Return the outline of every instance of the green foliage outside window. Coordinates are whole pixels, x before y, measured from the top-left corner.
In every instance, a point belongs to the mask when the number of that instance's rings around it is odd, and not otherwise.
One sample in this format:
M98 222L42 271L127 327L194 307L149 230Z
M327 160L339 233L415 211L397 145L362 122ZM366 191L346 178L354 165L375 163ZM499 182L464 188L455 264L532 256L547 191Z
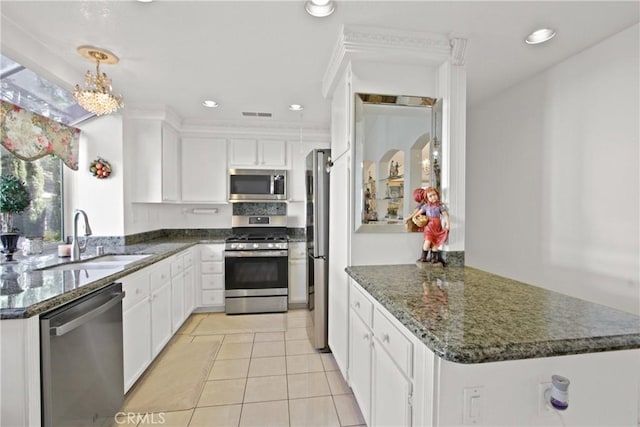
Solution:
M4 176L12 175L25 184L32 201L26 209L20 214L13 214L13 228L20 230L20 234L24 236L42 236L47 242L58 242L62 240L62 214L63 210L62 177L62 161L50 155L31 162L20 160L4 148L0 148L0 174Z

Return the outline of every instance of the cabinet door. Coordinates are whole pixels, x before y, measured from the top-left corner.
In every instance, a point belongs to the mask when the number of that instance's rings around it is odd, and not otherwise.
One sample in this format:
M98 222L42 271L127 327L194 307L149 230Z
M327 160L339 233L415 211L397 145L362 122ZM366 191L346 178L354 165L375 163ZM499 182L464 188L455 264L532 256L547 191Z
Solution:
M260 166L279 168L286 168L287 164L287 148L286 141L278 140L261 140L258 147L260 151L259 152L258 158Z
M193 268L187 268L184 272L184 315L186 320L193 311L195 306L195 286Z
M138 119L130 119L125 122L124 132L127 143L125 147L131 157L131 163L125 163L129 176L133 202L162 202L162 178L161 174L162 168L162 154L161 150L162 124L160 120ZM144 167L140 165L153 165L153 167Z
M151 331L152 357L155 357L163 348L172 336L172 321L171 292L171 281L166 281L151 294Z
M151 352L150 313L150 307L149 298L147 297L138 302L123 313L123 353L125 394L144 371L151 362L152 358Z
M257 166L258 164L258 141L254 139L235 139L230 141L230 145L229 162L230 166L236 167Z
M162 193L162 201L172 201L174 202L179 200L179 190L180 186L179 177L179 148L180 143L178 133L168 125L163 123L162 128Z
M181 154L182 202L226 202L227 198L227 143L225 139L202 138L183 138L181 144Z
M184 312L185 303L184 294L185 296L184 274L179 274L171 279L171 296L172 316L171 314L172 322L172 332L175 333L181 326L185 318Z
M411 382L406 378L394 363L392 359L386 351L381 348L380 342L374 339L372 356L373 362L373 371L375 374L373 378L372 391L372 409L371 426L410 426L412 421L410 400L412 388Z
M295 259L289 261L289 303L307 303L306 275L306 259Z
M370 425L371 391L371 349L372 333L362 320L357 316L355 312L351 311L349 319L349 382L367 425Z

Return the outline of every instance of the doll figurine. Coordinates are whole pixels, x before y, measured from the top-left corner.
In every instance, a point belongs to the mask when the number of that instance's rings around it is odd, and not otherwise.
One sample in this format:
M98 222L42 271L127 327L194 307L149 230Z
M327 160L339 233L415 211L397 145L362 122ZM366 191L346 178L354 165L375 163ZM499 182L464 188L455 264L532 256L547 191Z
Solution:
M429 187L423 191L424 199L424 204L420 206L417 215L423 214L427 216L429 220L423 231L424 235L424 240L422 249L421 262L444 263L438 248L446 241L450 227L449 216L445 205L440 202L440 196L437 190L433 187ZM444 219L444 227L441 219Z

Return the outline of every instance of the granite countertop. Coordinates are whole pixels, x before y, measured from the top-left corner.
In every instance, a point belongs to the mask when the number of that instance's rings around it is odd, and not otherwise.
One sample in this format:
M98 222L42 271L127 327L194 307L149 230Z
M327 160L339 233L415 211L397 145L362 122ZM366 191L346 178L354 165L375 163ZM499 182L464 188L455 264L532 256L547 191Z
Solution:
M18 255L16 262L3 262L0 266L0 319L17 319L35 316L101 288L125 276L200 243L224 243L224 238L210 238L187 237L183 238L163 238L132 245L120 245L104 246L105 254L150 254L148 258L123 266L114 266L114 268L59 270L47 270L46 267L70 262L70 258L59 258L56 253L47 253L42 255L26 257ZM94 258L95 250L88 249L86 254L81 255L83 260Z
M468 267L435 267L430 264L418 265L353 266L346 268L347 273L416 336L441 358L457 363L479 363L640 348L640 317L608 307L568 296Z

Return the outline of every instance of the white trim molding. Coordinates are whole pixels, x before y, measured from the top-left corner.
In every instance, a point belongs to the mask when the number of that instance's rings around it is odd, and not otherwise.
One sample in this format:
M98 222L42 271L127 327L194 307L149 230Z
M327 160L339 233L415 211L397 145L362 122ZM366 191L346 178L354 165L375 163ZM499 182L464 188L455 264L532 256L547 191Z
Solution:
M355 55L360 59L378 59L382 56L386 62L390 60L420 64L430 64L437 65L449 59L451 54L451 42L448 36L435 33L412 32L400 30L361 26L343 26L334 49L323 79L322 92L325 97L331 95L347 64Z

